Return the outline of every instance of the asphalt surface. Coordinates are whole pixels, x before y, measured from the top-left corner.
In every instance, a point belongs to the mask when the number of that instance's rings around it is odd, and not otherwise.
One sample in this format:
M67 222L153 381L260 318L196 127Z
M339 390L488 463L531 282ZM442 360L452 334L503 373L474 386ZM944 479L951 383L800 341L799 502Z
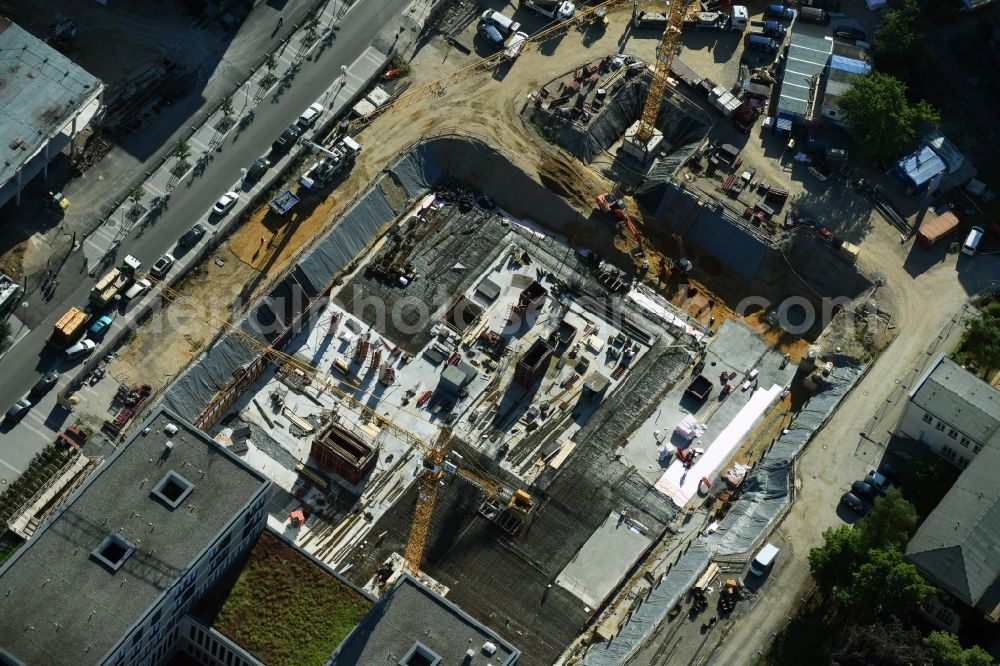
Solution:
M178 238L216 202L217 198L241 179L241 170L270 150L271 142L341 75L340 66L354 61L386 26L409 4L411 0L364 0L346 14L332 44L312 61L303 61L297 75L276 101L270 95L256 108L253 122L243 131L227 139L221 152L215 152L203 175L194 179L189 188L187 178L172 192L168 208L140 235L133 235L122 242L112 266L128 254L136 256L147 269L163 253L172 250ZM82 250L77 250L65 262L75 268L59 274L63 284L70 280L74 285L71 292L43 305L41 290L28 296L28 302L47 309L50 313L39 321L32 321L34 329L0 360L0 409L4 410L26 394L42 372L57 368L63 375L58 388L47 395L20 424L0 423L0 479L11 480L24 470L31 458L54 437L45 430L58 430L69 415L55 404L55 396L79 363L63 361L45 342L56 321L71 306L84 306L95 279L80 271ZM25 436L27 428L44 437Z

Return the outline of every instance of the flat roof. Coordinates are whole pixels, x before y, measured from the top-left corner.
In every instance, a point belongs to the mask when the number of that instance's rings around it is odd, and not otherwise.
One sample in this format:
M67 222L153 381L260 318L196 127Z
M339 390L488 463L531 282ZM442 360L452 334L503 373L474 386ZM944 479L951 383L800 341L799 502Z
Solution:
M329 665L374 666L399 663L418 643L442 659L440 664L462 664L466 666L501 666L515 663L521 652L489 628L478 622L455 605L418 582L408 574L404 574L330 657ZM467 651L472 651L475 655L467 658Z
M0 184L6 183L26 161L30 160L53 134L57 133L102 85L99 79L88 73L65 56L8 19L0 16Z
M294 547L270 530L265 530L251 551L243 567L222 578L199 606L195 615L270 666L322 666L345 637L368 615L374 604L373 600L337 576L316 560Z
M833 47L832 40L803 34L799 32L793 32L791 36L777 108L779 114L806 117L812 88L819 85L819 77L827 66Z
M100 662L216 538L271 482L195 428L160 407L132 435L0 570L0 646L25 663L77 665ZM152 493L170 471L194 486L175 509ZM92 553L110 536L135 548L115 570L97 560ZM164 431L170 423L178 428L172 435ZM168 440L174 445L168 456L164 456Z

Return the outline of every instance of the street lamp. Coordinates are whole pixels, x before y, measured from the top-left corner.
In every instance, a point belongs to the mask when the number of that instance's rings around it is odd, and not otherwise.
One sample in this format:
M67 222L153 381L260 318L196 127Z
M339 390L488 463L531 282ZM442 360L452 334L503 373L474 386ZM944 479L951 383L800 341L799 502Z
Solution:
M25 325L26 312L29 305L29 301L24 301L21 303L22 315L20 318L20 326L12 341L12 345L16 342L19 336Z
M252 83L248 80L245 84L245 99L244 103L243 108L240 115L242 116L248 104L250 88Z
M340 70L341 68L341 80L340 84L342 88L346 84L347 70L347 65L341 65Z

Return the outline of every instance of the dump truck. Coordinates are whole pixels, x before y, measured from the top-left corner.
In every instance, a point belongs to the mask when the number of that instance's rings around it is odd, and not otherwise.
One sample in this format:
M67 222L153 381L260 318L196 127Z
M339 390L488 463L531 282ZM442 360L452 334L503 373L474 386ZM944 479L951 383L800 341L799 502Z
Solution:
M743 32L747 25L749 13L746 6L734 5L729 12L721 11L715 11L699 12L691 18L684 21L684 30L709 31L720 31Z
M752 21L749 28L750 32L757 34L762 34L771 37L783 39L787 33L787 28L782 24L774 20L766 20L762 21Z
M576 8L575 4L567 0L521 0L520 7L530 9L550 19L562 21L571 17L575 12Z
M313 164L311 168L300 178L300 183L304 188L309 190L321 187L329 183L337 173L343 171L345 167L352 164L357 155L361 152L362 146L349 136L345 136L336 143L331 150L307 141L301 143L325 155L324 159Z
M89 303L98 308L102 308L111 302L128 287L142 263L132 255L128 255L120 267L113 269L97 281L89 295Z
M59 349L63 349L72 344L86 331L89 315L83 310L73 306L61 317L57 321L54 326L53 331L47 341L50 345Z
M750 49L772 52L778 51L780 44L776 40L761 34L755 34L751 32L747 32L744 38L744 42L745 48Z

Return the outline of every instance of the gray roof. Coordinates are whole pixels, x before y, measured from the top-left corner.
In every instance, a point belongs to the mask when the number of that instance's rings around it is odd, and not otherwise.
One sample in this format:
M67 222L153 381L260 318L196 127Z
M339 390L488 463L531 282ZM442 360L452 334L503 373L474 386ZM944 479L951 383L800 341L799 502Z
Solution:
M418 642L441 657L441 665L462 664L466 666L501 666L515 663L521 652L490 629L475 620L453 604L430 590L405 573L333 653L326 665L377 666L398 663ZM491 655L486 654L482 648L487 642L492 643L496 651ZM471 649L476 654L466 662L466 654Z
M203 433L160 408L140 426L130 440L123 444L0 571L0 645L26 664L78 664L99 663L217 537L270 483ZM90 554L113 532L136 547L115 573L96 561ZM175 510L151 496L151 491L171 469L195 485ZM170 437L163 430L171 422L180 429ZM170 455L161 461L167 440L174 442Z
M974 459L934 510L923 523L908 544L905 555L925 576L969 606L981 605L981 601L995 604L995 594L987 594L996 584L1000 575L1000 491L996 481L997 471L1000 467L1000 436L996 436ZM989 612L993 609L983 607L984 611Z
M1000 427L1000 391L967 371L950 359L941 355L910 393L910 399L916 405L980 443L985 443Z
M101 82L60 53L6 18L0 17L0 184L6 183L23 163L32 157L51 135L59 131L79 108L101 87Z
M811 87L819 85L819 77L827 66L833 45L831 40L803 34L797 29L792 33L777 107L779 114L804 117L807 115Z

